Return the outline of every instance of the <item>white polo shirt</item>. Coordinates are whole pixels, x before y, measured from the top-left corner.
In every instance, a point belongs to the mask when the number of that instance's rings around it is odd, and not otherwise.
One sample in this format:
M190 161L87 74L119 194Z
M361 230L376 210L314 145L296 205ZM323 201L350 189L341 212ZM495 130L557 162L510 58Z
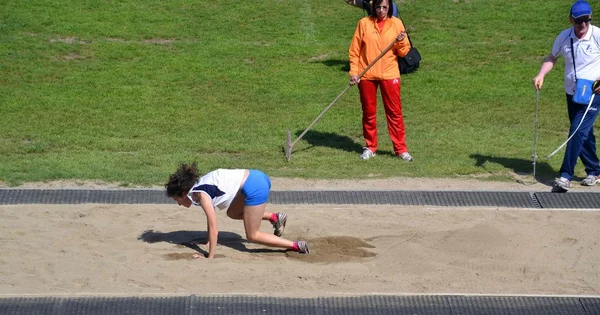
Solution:
M198 192L204 193L210 197L212 201L213 207L223 210L228 208L240 189L241 184L245 173L245 169L217 169L201 177L188 192L188 197L194 205L199 206L199 204L192 198L192 194Z
M597 80L600 76L600 28L590 24L587 32L583 38L579 39L575 36L573 27L565 30L560 33L554 42L551 54L556 58L561 54L565 60L564 87L567 94L573 95L575 90L575 73L573 64L573 60L571 52L571 37L573 40L573 46L576 63L577 78L591 80Z

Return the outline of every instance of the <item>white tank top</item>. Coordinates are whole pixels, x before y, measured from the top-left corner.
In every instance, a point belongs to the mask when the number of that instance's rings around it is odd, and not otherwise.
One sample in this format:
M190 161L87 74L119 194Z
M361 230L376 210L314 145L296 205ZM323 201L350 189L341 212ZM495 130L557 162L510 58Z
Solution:
M204 193L211 198L213 207L223 210L228 208L240 189L240 186L246 170L244 169L217 169L201 177L188 192L188 197L194 205L198 206L201 205L192 198L193 193Z

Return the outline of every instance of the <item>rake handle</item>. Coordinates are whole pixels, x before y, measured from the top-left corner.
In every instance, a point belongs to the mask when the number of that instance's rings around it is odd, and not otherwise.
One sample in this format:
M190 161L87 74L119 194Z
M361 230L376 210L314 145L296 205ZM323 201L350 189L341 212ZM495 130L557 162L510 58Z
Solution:
M539 105L540 91L538 88L536 91L536 103L535 107L534 128L534 132L533 153L533 179L536 180L536 173L537 151L537 147L538 125L538 111Z
M330 108L349 90L352 85L349 84L317 117L303 132L292 144L292 147L312 128ZM378 61L398 42L397 38L390 44L357 76L360 78Z

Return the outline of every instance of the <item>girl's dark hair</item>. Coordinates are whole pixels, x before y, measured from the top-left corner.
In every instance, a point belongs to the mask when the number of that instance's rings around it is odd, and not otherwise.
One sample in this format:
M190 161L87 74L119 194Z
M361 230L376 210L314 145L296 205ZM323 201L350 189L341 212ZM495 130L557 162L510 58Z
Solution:
M371 11L371 15L369 16L377 18L378 16L376 11L376 7L380 5L385 0L373 0L372 3ZM393 0L389 0L388 3L388 10L387 14L388 18L392 17L393 15Z
M199 177L199 172L196 163L188 164L182 163L176 172L170 175L168 182L165 185L167 197L180 197L188 193L198 179Z

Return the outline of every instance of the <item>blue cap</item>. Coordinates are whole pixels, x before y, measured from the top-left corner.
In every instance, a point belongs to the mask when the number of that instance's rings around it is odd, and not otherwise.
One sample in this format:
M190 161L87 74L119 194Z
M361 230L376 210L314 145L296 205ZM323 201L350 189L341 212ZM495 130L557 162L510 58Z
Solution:
M592 14L592 10L590 4L589 4L585 1L577 1L572 5L571 10L571 16L574 18L578 18L583 16L587 16Z

